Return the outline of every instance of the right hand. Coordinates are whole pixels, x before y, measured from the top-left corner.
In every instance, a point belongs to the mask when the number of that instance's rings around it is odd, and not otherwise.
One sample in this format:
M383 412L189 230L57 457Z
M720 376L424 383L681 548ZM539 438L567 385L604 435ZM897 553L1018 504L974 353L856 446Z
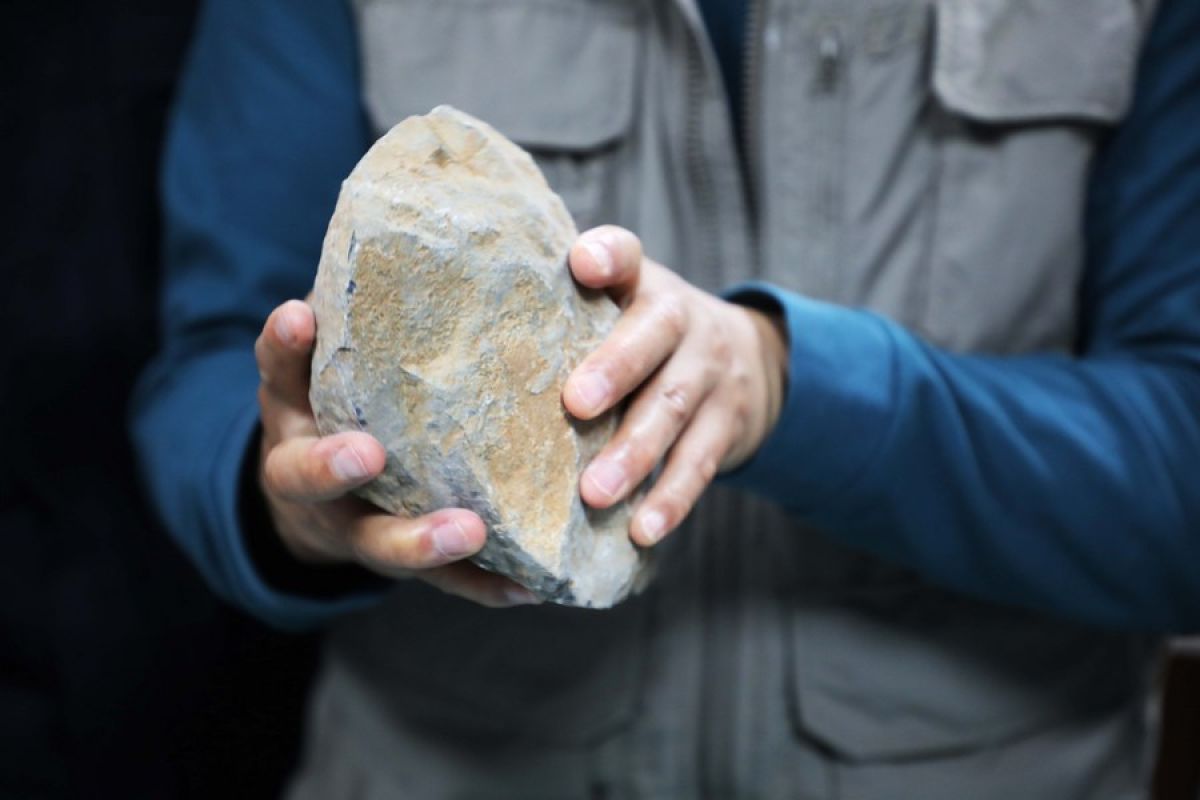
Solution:
M312 563L354 562L388 577L416 577L442 590L486 606L497 607L538 602L532 593L510 580L462 560L481 550L486 540L486 526L476 514L464 509L443 509L415 519L397 517L349 493L378 476L384 470L386 455L383 446L372 436L359 430L320 437L308 399L312 351L315 340L316 321L310 305L293 299L274 309L254 347L261 379L258 395L262 424L259 480L275 529L290 553L300 561Z

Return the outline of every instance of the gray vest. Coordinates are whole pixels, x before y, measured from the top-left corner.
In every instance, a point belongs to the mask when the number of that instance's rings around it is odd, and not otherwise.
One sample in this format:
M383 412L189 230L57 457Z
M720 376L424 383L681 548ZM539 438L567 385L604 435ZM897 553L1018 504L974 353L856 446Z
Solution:
M714 57L691 0L364 0L354 6L361 46L364 102L377 133L408 115L448 102L488 121L532 152L583 228L611 221L641 234L648 253L709 290L754 276L811 296L877 309L948 349L996 353L1070 349L1075 328L1086 170L1099 134L1120 120L1128 104L1150 0L767 0L754 4L746 120L731 120ZM764 503L717 488L662 547L661 574L651 591L608 612L542 607L491 612L412 583L401 584L383 605L335 626L313 707L306 759L292 789L295 798L920 798L1055 800L1138 796L1146 775L1145 679L1155 643L991 605L930 586L911 573L842 547ZM738 159L734 130L745 134L745 162Z

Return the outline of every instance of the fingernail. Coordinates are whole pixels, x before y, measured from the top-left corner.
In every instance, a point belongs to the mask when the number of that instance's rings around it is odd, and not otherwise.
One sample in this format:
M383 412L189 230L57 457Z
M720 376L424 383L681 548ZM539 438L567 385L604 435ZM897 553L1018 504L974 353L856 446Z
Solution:
M331 460L331 468L336 477L344 481L356 481L367 477L369 472L365 464L356 452L350 447L343 447L334 454Z
M582 244L592 257L602 277L610 277L613 273L613 265L611 255L607 247L597 241L589 240L584 240Z
M540 598L524 587L516 586L511 586L504 589L504 594L506 601L512 605L537 605L543 602Z
M440 555L450 558L458 558L470 554L475 550L466 532L458 522L453 520L441 524L434 528L432 535L434 547Z
M276 319L275 324L275 328L277 336L284 344L289 346L294 343L295 337L291 327L284 314L279 314Z
M608 397L610 389L609 381L602 374L595 372L588 372L579 376L573 383L573 390L575 394L585 407L586 411L595 411L602 407Z
M640 525L644 538L651 544L658 542L664 534L666 525L666 518L660 511L652 509L641 514L640 519Z
M624 490L626 483L625 471L618 465L610 461L602 460L595 462L588 467L585 474L587 478L597 490L610 499L617 497Z

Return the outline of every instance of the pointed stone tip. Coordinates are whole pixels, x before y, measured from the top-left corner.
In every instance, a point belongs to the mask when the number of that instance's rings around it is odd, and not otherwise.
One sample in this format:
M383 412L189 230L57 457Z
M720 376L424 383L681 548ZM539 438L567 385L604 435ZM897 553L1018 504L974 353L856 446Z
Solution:
M485 123L476 117L449 104L442 104L433 108L427 115L409 118L429 120L443 120L452 121L460 125L473 128L491 128Z

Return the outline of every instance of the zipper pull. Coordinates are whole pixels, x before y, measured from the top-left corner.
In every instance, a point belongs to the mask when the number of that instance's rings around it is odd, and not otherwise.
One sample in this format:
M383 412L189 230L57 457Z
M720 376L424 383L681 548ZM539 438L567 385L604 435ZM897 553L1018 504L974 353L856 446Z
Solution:
M843 47L840 35L837 29L833 27L827 27L820 33L818 41L818 66L819 85L825 91L831 91L836 87L840 74L843 55Z

